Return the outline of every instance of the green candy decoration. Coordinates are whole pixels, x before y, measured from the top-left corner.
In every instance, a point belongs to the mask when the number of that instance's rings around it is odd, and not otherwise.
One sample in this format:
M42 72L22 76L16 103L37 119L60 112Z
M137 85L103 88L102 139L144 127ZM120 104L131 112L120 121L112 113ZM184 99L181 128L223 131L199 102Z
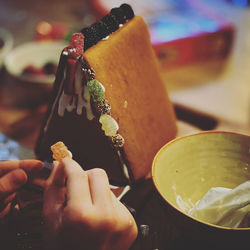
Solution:
M105 96L105 89L103 85L97 80L95 79L93 79L89 81L88 80L87 85L88 89L91 96L94 102L99 102L103 100Z

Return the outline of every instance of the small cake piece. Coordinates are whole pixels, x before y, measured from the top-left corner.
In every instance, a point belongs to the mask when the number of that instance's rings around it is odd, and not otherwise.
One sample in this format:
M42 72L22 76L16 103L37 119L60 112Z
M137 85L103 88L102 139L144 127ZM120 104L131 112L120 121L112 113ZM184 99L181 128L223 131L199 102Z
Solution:
M53 154L52 156L54 160L60 161L64 158L67 157L71 157L70 153L69 153L68 149L63 142L60 141L51 146L51 150Z

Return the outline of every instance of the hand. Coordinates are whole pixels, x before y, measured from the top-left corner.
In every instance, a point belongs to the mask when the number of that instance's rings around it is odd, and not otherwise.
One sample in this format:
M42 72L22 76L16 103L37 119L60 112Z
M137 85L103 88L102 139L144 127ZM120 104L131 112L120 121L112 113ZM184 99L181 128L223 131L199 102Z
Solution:
M81 250L85 249L98 250L118 250L128 249L134 241L137 235L137 228L133 217L123 204L119 202L109 188L108 178L105 171L101 169L94 169L85 171L74 161L68 157L63 159L60 163L54 165L52 172L47 182L47 186L44 193L44 215L47 228L47 238L46 245L49 244L49 249L64 249Z
M27 182L28 178L29 175L35 170L43 168L43 163L37 160L23 160L21 161L4 161L0 162L0 219L7 215L10 210L11 206L11 202L12 202L16 195L16 191L20 188Z

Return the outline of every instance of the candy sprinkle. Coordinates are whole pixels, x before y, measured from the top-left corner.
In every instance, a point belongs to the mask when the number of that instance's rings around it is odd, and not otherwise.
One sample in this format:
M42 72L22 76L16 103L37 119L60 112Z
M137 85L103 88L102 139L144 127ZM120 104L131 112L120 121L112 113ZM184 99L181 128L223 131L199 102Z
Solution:
M111 137L112 143L115 147L123 147L123 146L125 142L124 138L119 134L115 134L117 135Z
M104 99L105 100L103 100L100 102L96 102L95 104L95 108L98 114L110 114L111 112L111 107L109 103Z

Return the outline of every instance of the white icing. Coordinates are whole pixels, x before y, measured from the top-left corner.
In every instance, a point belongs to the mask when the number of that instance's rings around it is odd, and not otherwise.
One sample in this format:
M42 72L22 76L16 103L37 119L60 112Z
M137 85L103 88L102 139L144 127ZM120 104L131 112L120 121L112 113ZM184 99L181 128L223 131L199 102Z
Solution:
M112 189L116 189L120 188L120 186L116 186L111 184L109 184L109 187Z
M92 111L90 99L90 96L87 86L84 85L83 89L84 95L84 97L83 98L78 96L78 100L79 108L78 106L79 110L78 111L76 111L80 113L82 109L82 107L85 107L87 116L87 119L91 120L94 119L94 115Z
M130 180L128 169L127 165L123 162L121 160L122 164L122 166L123 170L122 168L125 177L129 180ZM120 159L122 159L122 157L120 151L117 151L117 153Z
M101 40L105 40L104 41L109 39L109 36L107 36Z
M118 200L122 200L120 199L132 188L128 185L126 185L123 190L117 198ZM120 186L116 186L109 184L109 187L112 189L117 189L122 187Z
M105 87L98 81L104 93L105 93Z
M75 92L76 96L74 95L69 95L64 93L64 90L59 100L58 113L59 116L64 116L65 110L69 111L67 112L72 112L75 108L76 110L77 115L82 115L82 109L85 108L86 110L86 115L88 120L92 120L94 117L91 106L90 99L90 95L88 89L82 82L83 75L82 74L81 65L77 63L77 67L75 77Z
M75 104L75 100L74 96L70 95L64 93L64 90L59 100L58 113L59 116L63 117L66 109L68 112L72 112L75 107L76 107Z
M114 118L113 119L110 115L104 114L103 113L100 117L99 121L102 125L102 129L105 133L106 136L114 136L116 135L119 128L118 124L117 123Z
M121 200L124 195L125 197L125 194L132 188L128 185L126 186L125 187L122 192L117 198L119 200Z
M124 163L122 165L123 168L123 172L126 178L129 179L130 179L129 176L127 165Z

